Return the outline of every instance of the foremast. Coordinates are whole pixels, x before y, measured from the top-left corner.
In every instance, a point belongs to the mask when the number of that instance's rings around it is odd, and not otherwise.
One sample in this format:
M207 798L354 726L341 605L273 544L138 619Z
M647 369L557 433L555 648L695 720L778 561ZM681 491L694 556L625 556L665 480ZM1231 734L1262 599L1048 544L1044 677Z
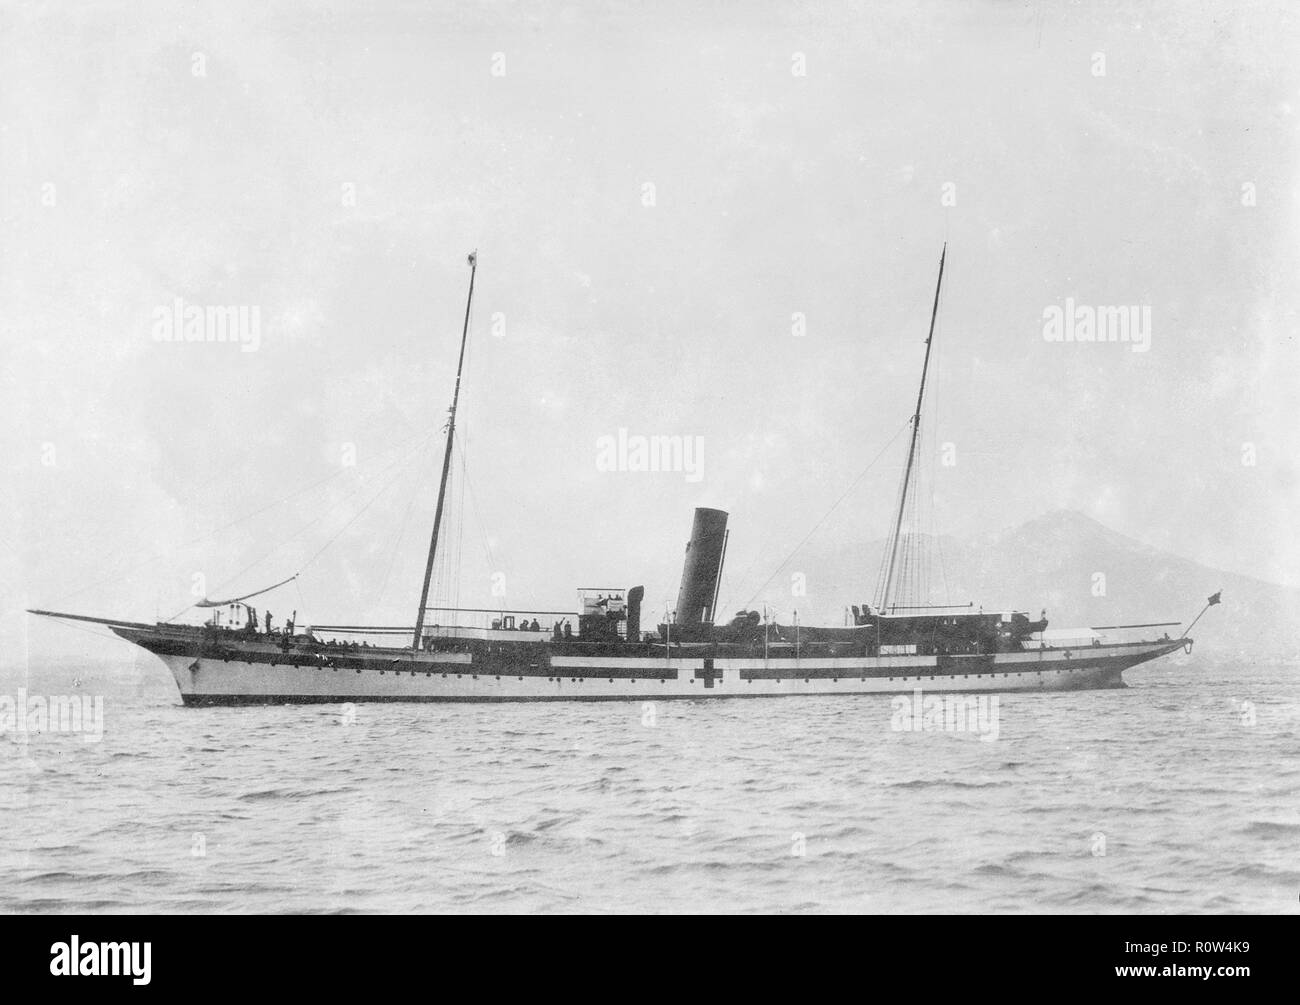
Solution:
M477 263L477 253L473 252L467 258L471 273L453 396L446 429L446 442L435 514L419 606L417 612L412 647L418 651L421 645L421 639L429 591L437 550L452 456L456 414L462 377Z
M901 527L909 495L918 446L921 415L942 282L946 252L946 241L941 254L938 276L924 358L923 367L914 414L911 423L912 427L910 443L895 524L890 540L890 550L878 608L883 614L888 608L894 586L894 577L901 540Z

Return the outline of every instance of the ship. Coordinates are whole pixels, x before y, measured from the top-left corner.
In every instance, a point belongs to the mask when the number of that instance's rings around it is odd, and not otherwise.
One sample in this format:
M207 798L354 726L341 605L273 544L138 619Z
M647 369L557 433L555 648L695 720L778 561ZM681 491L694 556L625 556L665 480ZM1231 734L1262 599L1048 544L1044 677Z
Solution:
M656 624L647 625L644 586L580 588L574 609L542 611L429 606L430 586L440 548L478 258L470 254L468 293L429 549L414 626L340 625L299 626L294 616L278 629L248 601L285 583L226 600L203 600L194 606L212 610L204 624L146 623L39 609L29 613L98 625L159 658L171 673L185 706L305 703L567 701L683 699L974 692L1057 692L1125 687L1124 672L1175 651L1192 652L1191 627L1221 596L1215 593L1183 632L1173 638L1167 630L1183 622L1147 622L1080 631L1063 639L1048 630L1048 620L1017 610L986 613L980 607L905 603L902 586L918 536L903 522L915 500L919 434L947 251L941 257L898 506L888 534L873 603L846 603L843 626L789 624L758 610L740 610L728 619L717 614L729 534L727 511L695 508L674 609Z

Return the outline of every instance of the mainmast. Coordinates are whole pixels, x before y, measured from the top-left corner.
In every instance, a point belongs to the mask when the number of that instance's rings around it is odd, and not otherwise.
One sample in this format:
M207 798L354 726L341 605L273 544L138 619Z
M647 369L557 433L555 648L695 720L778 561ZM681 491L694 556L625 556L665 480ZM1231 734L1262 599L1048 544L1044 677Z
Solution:
M901 538L901 526L908 498L918 443L922 405L934 332L946 254L946 241L942 251L932 313L915 411L912 420L912 433L897 516L891 542L891 549L879 607L881 614L888 608L894 572Z
M467 257L471 273L453 397L447 424L445 452L430 544L412 645L415 650L419 651L431 579L435 560L452 456L455 421L462 375L477 262L477 253L473 252Z

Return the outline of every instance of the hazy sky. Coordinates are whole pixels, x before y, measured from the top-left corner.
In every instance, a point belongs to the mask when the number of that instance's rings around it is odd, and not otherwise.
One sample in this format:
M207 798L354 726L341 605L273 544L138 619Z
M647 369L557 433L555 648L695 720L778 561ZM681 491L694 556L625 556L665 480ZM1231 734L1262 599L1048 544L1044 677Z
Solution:
M647 584L650 605L672 599L694 505L730 509L729 607L745 601L904 424L912 406L940 249L948 241L926 458L949 445L950 466L932 464L934 529L968 537L1058 508L1078 509L1129 535L1216 567L1296 584L1297 408L1297 14L1294 5L792 4L276 4L7 4L0 16L0 307L5 478L1 640L13 654L36 629L19 609L32 604L150 620L184 608L198 573L212 595L247 591L305 570L272 608L307 620L411 622L422 573L450 390L472 248L481 256L462 417L469 475L459 601L488 605L494 571L512 603L572 607L574 586ZM1064 303L1150 308L1150 348L1045 341L1044 310ZM904 452L902 438L820 527L849 549L885 534ZM596 441L619 432L703 437L703 475L598 470ZM175 303L258 308L258 346L156 341L155 309ZM874 566L843 592L857 598L876 581Z

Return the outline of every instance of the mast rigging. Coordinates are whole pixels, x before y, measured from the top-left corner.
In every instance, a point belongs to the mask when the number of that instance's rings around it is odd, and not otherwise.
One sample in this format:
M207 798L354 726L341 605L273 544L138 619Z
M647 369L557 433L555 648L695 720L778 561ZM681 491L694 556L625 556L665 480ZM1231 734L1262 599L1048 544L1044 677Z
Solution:
M895 526L890 541L890 553L878 609L883 613L888 607L901 537L901 526L908 498L918 442L921 413L942 282L946 252L946 241L942 250L929 330L916 406L912 420L912 433Z
M446 426L446 443L432 533L412 643L412 649L419 651L428 596L436 555L450 469L456 418L465 354L477 263L477 251L467 256L471 272L454 391Z

